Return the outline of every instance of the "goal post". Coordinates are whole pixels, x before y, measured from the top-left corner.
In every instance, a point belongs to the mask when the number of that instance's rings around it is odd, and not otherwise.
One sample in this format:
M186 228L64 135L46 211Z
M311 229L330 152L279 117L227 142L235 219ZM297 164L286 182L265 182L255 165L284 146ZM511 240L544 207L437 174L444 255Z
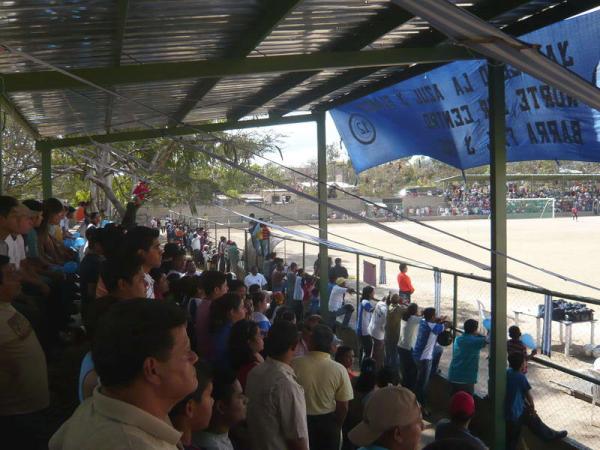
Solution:
M507 216L510 218L555 218L555 198L507 198Z

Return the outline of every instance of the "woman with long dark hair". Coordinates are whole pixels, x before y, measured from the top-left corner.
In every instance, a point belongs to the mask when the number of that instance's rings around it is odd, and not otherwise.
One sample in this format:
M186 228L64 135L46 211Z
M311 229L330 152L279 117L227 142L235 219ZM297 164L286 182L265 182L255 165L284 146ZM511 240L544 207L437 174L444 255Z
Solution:
M414 392L416 383L417 369L415 362L412 355L412 351L415 343L421 318L418 314L418 305L415 303L410 303L407 309L402 316L400 338L398 344L399 360L403 386Z
M357 327L356 331L361 343L361 348L359 357L359 361L362 363L363 359L372 357L373 345L373 341L368 329L374 307L374 295L375 291L372 286L365 286L363 289L358 309L357 323Z
M239 295L234 293L228 293L212 301L210 307L209 330L209 345L208 358L211 363L222 364L226 362L226 358L227 346L232 328L235 323L244 319L246 314L243 301Z
M246 380L250 370L264 361L260 353L264 348L264 343L261 331L257 323L249 320L240 320L233 325L229 339L228 348L229 359L232 368L236 373L243 390L245 390Z

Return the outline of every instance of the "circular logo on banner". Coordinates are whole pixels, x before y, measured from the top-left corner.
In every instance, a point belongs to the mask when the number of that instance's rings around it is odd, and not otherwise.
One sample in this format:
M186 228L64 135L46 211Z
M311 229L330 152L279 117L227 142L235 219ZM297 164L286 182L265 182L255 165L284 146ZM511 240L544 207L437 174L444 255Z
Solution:
M371 122L365 117L359 114L351 114L349 120L349 127L352 134L355 139L361 143L366 145L374 142L376 138L376 132L375 128Z

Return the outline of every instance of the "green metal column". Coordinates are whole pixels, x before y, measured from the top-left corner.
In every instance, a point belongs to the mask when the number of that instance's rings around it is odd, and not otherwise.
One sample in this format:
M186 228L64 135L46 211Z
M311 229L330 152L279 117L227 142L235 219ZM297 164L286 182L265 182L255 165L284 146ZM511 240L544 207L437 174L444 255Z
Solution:
M454 327L453 332L453 336L456 337L456 329L458 326L458 322L457 324L458 318L457 314L458 306L458 277L455 273L455 275L453 275L453 317L452 322Z
M356 255L356 296L357 300L356 305L356 310L358 314L361 293L360 290L360 255L358 252Z
M326 148L325 112L315 112L317 129L318 173L318 198L323 201L327 201L327 183ZM321 314L323 318L328 318L328 304L329 300L328 291L328 248L324 245L320 245L319 247L320 305ZM318 209L319 225L319 237L322 239L327 239L327 205L319 203Z
M52 163L51 159L52 153L52 148L45 145L43 146L36 142L36 148L41 154L42 187L43 194L43 198L47 199L52 197Z
M492 449L497 450L505 449L506 444L504 406L506 390L506 374L507 350L506 346L507 326L507 273L506 260L507 244L506 221L506 176L505 105L504 65L490 59L488 63L489 83L490 143L491 227L491 313L492 327L490 355L490 381L489 385L493 416L493 434Z
M3 190L4 182L4 175L3 154L3 141L2 136L4 129L4 121L2 117L0 117L0 172L0 195L4 194Z
M249 255L248 257L249 246L248 244L249 234L247 230L244 230L244 257L245 265L244 269L249 272Z
M306 243L303 242L302 245L302 266L306 273Z

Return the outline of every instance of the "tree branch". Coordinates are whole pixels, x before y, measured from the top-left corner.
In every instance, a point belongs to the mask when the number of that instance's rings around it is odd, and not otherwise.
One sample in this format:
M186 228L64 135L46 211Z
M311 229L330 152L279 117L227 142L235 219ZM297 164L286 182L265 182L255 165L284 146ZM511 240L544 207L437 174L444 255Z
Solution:
M106 196L113 205L119 214L121 218L124 217L125 212L125 208L122 203L118 200L111 187L106 184L103 180L89 173L86 175L86 179L87 179L97 185L104 192Z

